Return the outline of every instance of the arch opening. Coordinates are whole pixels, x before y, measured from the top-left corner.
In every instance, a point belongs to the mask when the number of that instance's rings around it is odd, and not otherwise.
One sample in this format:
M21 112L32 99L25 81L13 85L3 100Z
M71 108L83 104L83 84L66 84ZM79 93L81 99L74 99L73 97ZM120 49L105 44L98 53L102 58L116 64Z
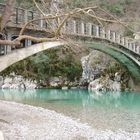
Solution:
M94 43L96 42L88 44L88 48L89 47L93 49L97 50L109 55L119 62L121 64L127 69L133 80L134 84L140 88L140 66L136 63L137 62L130 58L129 55L126 55L126 53L122 53L124 52L118 50L117 48L117 50L113 47L110 45L106 45L102 43Z

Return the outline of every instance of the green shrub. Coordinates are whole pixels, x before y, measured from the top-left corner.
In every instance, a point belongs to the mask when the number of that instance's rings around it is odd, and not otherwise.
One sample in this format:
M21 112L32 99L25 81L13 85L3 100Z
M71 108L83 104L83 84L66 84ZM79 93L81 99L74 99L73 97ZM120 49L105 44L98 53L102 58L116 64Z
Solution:
M108 10L112 13L118 16L123 16L125 12L125 9L123 5L117 4L112 5L108 6Z

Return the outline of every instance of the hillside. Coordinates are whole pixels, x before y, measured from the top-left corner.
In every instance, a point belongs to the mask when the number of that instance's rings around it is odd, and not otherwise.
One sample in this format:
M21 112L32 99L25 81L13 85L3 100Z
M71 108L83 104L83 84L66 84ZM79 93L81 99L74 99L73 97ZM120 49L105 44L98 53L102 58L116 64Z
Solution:
M72 9L76 8L91 7L96 5L104 9L114 16L121 20L123 22L133 30L136 32L139 32L140 30L140 9L139 4L140 6L140 0L56 0L60 3L59 6L60 9L65 9L62 11L69 11ZM106 24L103 26L109 26L112 30L119 31L121 30L124 35L133 37L133 32L131 31L119 24ZM23 7L26 8L34 9L35 7L33 4L32 0L17 0L17 6ZM48 12L50 10L51 0L44 0L46 4L47 5L43 5L40 3L42 10L44 7L45 6ZM106 13L99 11L101 10L98 10L94 12L96 15L105 18L111 18L105 14ZM4 0L0 0L2 1Z
M114 16L115 17L116 17L126 24L127 25L133 30L136 32L140 31L140 9L139 4L140 6L140 0L74 0L70 1L68 0L64 0L66 10L67 9L72 9L76 7L91 7L96 5L104 9ZM110 24L106 25L105 23L105 26L109 26L112 30L119 31L121 30L124 35L133 37L133 32L131 31L119 24ZM105 13L104 13L99 10L95 11L96 15L104 18L106 17L108 18Z
M140 0L56 0L60 2L59 6L61 6L59 7L65 10L63 11L70 11L70 9L87 7L89 6L91 7L96 5L110 12L111 14L125 22L126 22L127 25L136 31L140 31ZM18 7L22 7L28 9L35 9L35 5L34 5L32 0L17 0L17 2L16 6ZM49 10L46 11L50 10L50 8L51 0L42 0L44 1L46 5L43 5L44 6ZM96 15L103 16L104 18L105 14L99 11L95 11L96 13ZM118 24L114 29L118 30L121 28ZM6 1L4 0L0 0L0 3L4 3ZM129 32L128 35L130 34L133 35L130 32L125 30L125 32ZM40 3L42 7L42 5L39 1L39 5Z

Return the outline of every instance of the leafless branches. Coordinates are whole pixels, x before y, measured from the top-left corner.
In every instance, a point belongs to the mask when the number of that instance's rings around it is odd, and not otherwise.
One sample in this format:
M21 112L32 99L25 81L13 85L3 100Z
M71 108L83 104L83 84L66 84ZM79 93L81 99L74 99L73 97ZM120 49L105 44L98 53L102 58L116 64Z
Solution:
M36 1L37 0L33 0L34 3L39 12L42 14L42 17L28 21L22 28L19 34L19 37L12 41L8 40L0 40L0 44L3 44L8 45L6 44L13 45L19 45L21 41L25 39L29 39L33 41L38 42L51 41L56 39L61 38L61 30L66 22L71 19L77 16L78 17L79 15L90 18L91 19L95 19L102 27L104 22L113 23L117 23L129 28L125 23L121 21L117 18L103 9L97 6L90 7L84 8L77 8L72 10L68 12L64 12L49 14L47 16L46 12L43 11L41 5L40 7ZM50 32L53 32L53 34L52 38L48 38L46 37L42 38L32 37L34 36L23 35L26 28L30 25L37 21L41 21L39 20L45 20L50 26ZM6 20L10 18L14 4L15 0L7 0L6 6L5 9L5 14L3 14L1 24L1 30L3 30L8 21ZM109 16L110 17L109 19L98 16L96 12L98 10L99 10L103 12ZM58 26L52 27L52 21L54 21L58 24L56 25ZM44 8L44 4L45 6L44 0L41 0L43 8ZM133 31L130 29L129 29L129 30Z

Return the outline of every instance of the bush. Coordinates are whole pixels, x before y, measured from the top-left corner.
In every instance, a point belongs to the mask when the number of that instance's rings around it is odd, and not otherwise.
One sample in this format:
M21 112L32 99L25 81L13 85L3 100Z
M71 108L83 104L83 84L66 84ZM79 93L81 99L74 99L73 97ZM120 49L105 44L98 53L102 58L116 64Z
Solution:
M42 81L47 82L48 78L51 77L60 76L69 78L67 79L74 82L75 78L78 79L81 77L82 73L82 69L81 64L80 62L76 62L71 54L68 52L65 54L63 54L63 58L59 58L59 50L55 49L51 49L51 50L43 52L40 53L30 57L13 65L1 73L0 74L4 76L8 75L13 72L15 72L15 73L23 76L24 78L31 79L39 81L41 80Z
M133 39L133 32L130 30L126 29L124 33L124 36L132 37Z
M111 13L113 13L118 16L123 16L125 12L124 6L119 4L114 4L116 5L110 5L108 8Z

